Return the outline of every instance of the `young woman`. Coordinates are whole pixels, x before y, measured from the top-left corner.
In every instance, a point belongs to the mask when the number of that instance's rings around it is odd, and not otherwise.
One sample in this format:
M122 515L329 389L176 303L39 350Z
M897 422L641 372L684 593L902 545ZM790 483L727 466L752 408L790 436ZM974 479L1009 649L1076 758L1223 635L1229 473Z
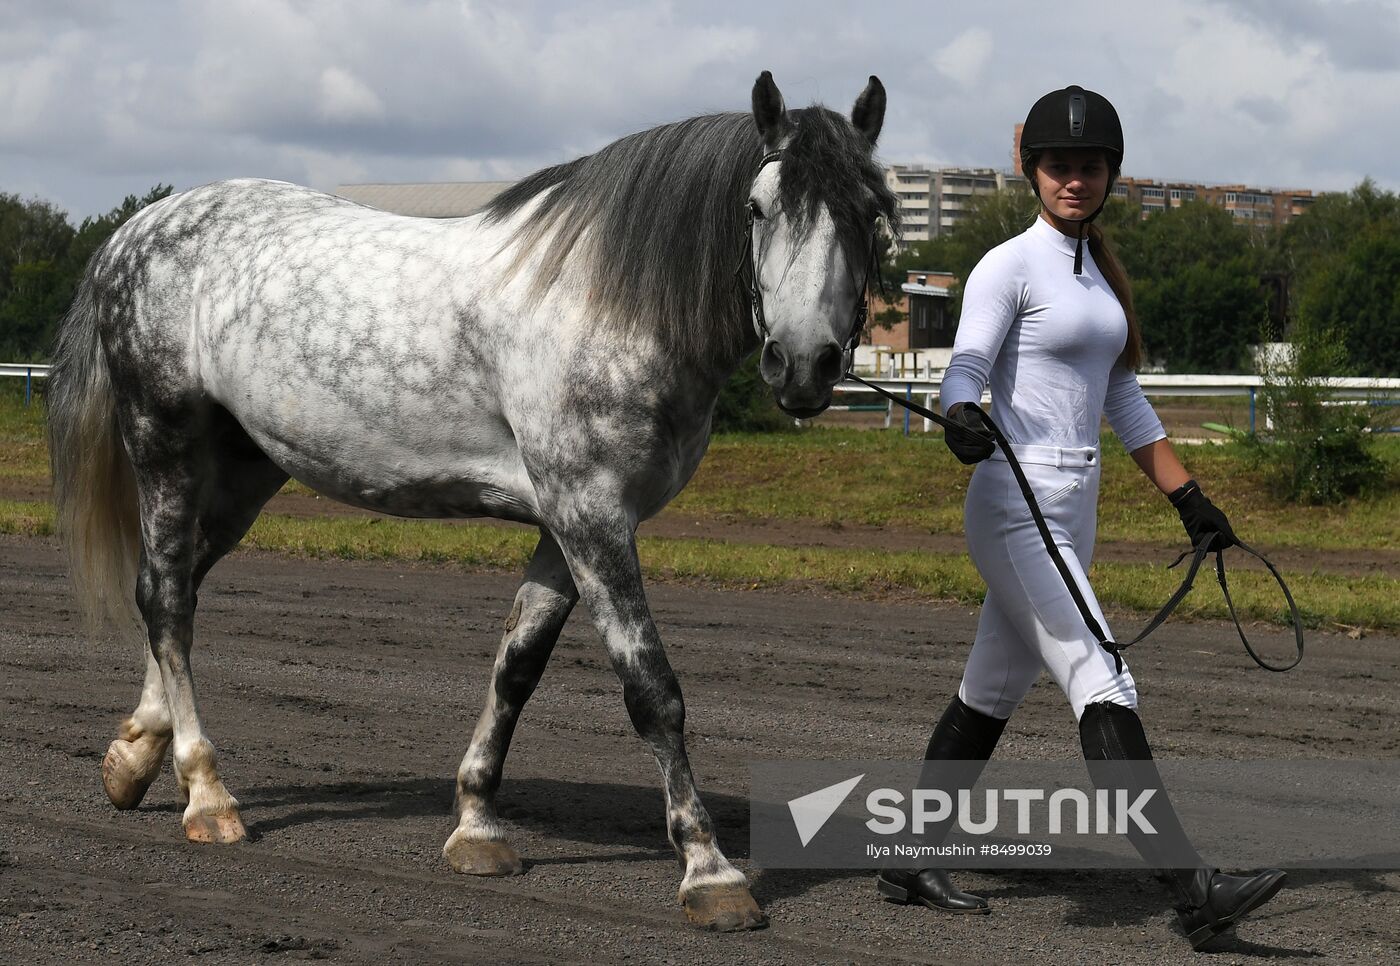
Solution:
M1194 546L1204 538L1229 547L1235 539L1225 515L1210 503L1176 457L1134 374L1142 353L1127 276L1092 221L1103 208L1123 159L1122 129L1114 107L1098 93L1073 86L1042 96L1028 114L1021 137L1021 164L1043 207L1030 229L987 253L967 279L955 347L942 384L941 405L950 419L976 431L982 424L965 404L978 401L990 382L997 420L1023 467L1057 543L1101 627L1107 627L1086 578L1094 544L1100 467L1099 430L1103 415L1144 473L1177 509ZM926 759L988 759L1007 721L1043 669L1050 672L1073 706L1086 759L1150 761L1131 673L1098 645L1053 566L1006 460L983 436L948 430L946 443L964 464L978 463L966 498L965 525L971 557L989 588L959 691L933 731ZM1178 900L1178 916L1189 939L1198 947L1277 893L1285 874L1274 869L1248 878L1224 876L1195 857L1164 794L1152 821L1194 858L1190 866L1164 872ZM878 890L889 899L954 912L987 912L986 900L957 890L945 872L933 870L881 872ZM1149 843L1134 841L1150 860L1163 854Z

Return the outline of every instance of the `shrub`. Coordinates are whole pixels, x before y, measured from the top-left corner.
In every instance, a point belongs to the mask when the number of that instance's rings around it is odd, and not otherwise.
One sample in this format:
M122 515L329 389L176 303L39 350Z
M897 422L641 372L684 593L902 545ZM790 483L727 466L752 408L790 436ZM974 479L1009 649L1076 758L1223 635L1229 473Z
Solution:
M1386 483L1387 465L1374 454L1366 406L1327 405L1330 394L1325 384L1326 377L1348 372L1345 334L1334 329L1300 324L1295 325L1289 356L1272 360L1261 355L1256 367L1263 380L1260 403L1272 427L1267 436L1253 435L1247 442L1257 461L1269 470L1276 490L1289 501L1314 504L1338 503L1350 497L1369 494Z
M758 371L759 353L755 352L748 356L722 389L716 402L712 425L713 432L755 432L789 430L794 427L793 421L777 408L772 391L763 380Z

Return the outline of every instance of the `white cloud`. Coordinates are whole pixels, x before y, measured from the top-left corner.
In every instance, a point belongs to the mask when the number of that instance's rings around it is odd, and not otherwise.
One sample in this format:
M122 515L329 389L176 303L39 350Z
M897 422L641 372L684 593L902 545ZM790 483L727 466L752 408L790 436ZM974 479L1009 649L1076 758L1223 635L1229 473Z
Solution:
M794 108L819 99L845 112L872 72L885 81L890 103L880 150L885 159L1010 167L1012 128L1040 93L1075 82L1109 95L1124 116L1129 174L1342 189L1369 173L1389 187L1400 187L1400 137L1381 122L1400 100L1400 21L1395 0L1123 0L1111 6L1068 0L1052 8L1002 0L934 8L911 0L883 5L873 18L830 0L711 0L706 6L641 0L516 0L514 4L434 0L409 3L368 0L128 0L121 4L0 2L0 190L36 191L82 215L111 207L124 194L163 181L185 185L237 175L263 175L332 187L341 180L425 180L510 177L594 149L632 130L710 110L746 110L753 78L770 68Z
M967 88L974 87L980 80L993 50L993 35L987 30L976 26L966 30L934 54L933 63L946 76Z
M330 122L351 122L381 119L385 113L385 108L378 96L363 83L348 72L338 67L327 67L320 74L320 100L318 114Z

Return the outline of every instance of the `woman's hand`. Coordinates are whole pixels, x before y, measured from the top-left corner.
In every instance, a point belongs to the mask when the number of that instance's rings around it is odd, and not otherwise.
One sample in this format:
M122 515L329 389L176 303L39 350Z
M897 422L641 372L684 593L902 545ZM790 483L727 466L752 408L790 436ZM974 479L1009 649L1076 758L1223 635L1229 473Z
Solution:
M1193 547L1199 547L1202 540L1209 540L1208 549L1217 551L1236 545L1238 541L1224 513L1205 496L1193 478L1170 494L1169 499L1178 512Z
M964 465L972 465L990 457L996 446L978 414L963 403L958 403L950 409L946 416L956 425L944 427L944 439L947 446Z

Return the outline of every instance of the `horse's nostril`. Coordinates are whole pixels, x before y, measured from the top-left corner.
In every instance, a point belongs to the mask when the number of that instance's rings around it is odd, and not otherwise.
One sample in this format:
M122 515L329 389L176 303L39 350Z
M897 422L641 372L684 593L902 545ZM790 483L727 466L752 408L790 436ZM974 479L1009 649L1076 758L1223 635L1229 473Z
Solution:
M844 353L840 345L833 342L827 345L818 356L817 365L817 370L822 381L827 384L833 384L839 380L843 374L842 370L844 358Z
M760 374L771 386L782 386L787 383L790 367L790 363L777 342L771 339L766 342L762 351L759 364Z

